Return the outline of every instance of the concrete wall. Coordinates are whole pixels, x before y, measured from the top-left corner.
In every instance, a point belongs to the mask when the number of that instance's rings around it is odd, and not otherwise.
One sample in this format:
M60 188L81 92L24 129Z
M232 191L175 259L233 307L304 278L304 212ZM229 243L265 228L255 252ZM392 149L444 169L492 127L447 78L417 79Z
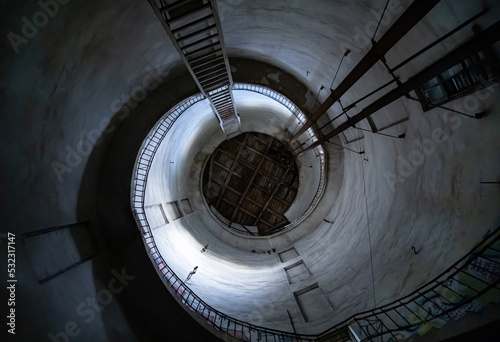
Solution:
M73 1L63 5L36 32L22 36L23 16L30 22L41 7L37 2L21 1L1 4L5 19L2 24L1 69L2 162L1 172L2 230L18 234L18 337L22 340L48 340L48 333L62 331L71 319L83 330L72 340L155 340L167 334L173 340L209 339L169 296L147 259L129 209L129 187L132 167L143 138L165 111L197 90L188 75L181 76L183 70L178 56L146 1ZM424 113L418 103L402 100L373 117L381 125L407 115L410 120L383 132L393 134L407 133L403 141L366 133L364 140L347 145L356 150L366 150L365 156L344 151L342 190L328 214L318 217L335 223L322 222L312 233L293 244L312 276L300 283L291 284L283 300L274 305L273 286L288 286L283 268L295 263L293 259L282 265L276 255L250 260L268 265L264 271L269 296L256 297L259 308L248 316L250 321L274 325L265 319L273 318L284 327L283 309L290 307L293 319L300 331L316 331L362 309L382 304L410 291L431 278L471 248L488 229L499 226L499 186L484 184L480 181L498 181L500 168L498 159L499 95L497 88L456 101L466 110L488 109L489 115L480 120L452 117L445 121L439 109ZM376 21L385 1L220 1L224 35L230 57L252 58L282 68L283 73L259 63L243 63L240 58L232 63L235 77L264 84L282 92L308 113L322 84L319 101L324 100L345 47L353 51L345 61L337 77L337 84L369 48L365 26ZM99 256L40 286L22 247L21 233L88 220L92 221L91 231L100 252ZM386 56L389 64L394 65L480 10L482 3L470 0L442 2ZM108 286L112 269L121 270L124 266L137 276L89 325L75 311L79 304ZM334 310L306 324L297 307L293 308L293 293L317 282ZM397 72L404 79L439 58L472 34L469 27ZM347 105L391 78L379 63L341 99ZM420 148L416 141L428 140L437 127L449 137L412 170L401 174L402 159L414 159ZM485 27L499 18L498 2L486 1L494 8L478 22ZM404 177L392 186L385 176L398 173ZM13 32L23 43L11 45L8 34ZM389 21L395 20L401 9L396 5ZM416 256L411 252L412 244L423 251ZM142 100L141 89L146 89L148 100ZM278 253L291 244L275 246ZM331 117L339 108L337 104L329 113ZM382 24L378 37L388 28ZM357 106L362 109L372 98ZM402 9L409 3L401 0Z

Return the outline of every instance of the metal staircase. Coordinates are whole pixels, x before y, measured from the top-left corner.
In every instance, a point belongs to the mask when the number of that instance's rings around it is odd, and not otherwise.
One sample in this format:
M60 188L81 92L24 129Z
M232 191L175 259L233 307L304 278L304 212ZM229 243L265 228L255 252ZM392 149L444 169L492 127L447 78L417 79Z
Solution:
M232 91L233 83L224 43L219 16L215 0L148 0L171 40L203 95L209 100L223 130L229 138L240 133L240 120L235 108Z

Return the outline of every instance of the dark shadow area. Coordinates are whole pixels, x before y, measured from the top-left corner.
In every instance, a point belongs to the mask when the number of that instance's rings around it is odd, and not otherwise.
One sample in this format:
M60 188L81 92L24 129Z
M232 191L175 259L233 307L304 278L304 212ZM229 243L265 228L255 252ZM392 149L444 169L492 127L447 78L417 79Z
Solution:
M499 331L500 319L491 323L485 325L481 327L460 335L449 339L443 340L443 342L473 342L471 341L478 342L496 342L500 341L500 335Z
M171 78L172 72L163 84L155 89L149 90L146 99L132 106L125 104L117 111L100 138L88 160L79 193L78 216L81 220L90 219L91 232L100 251L99 256L93 259L94 281L97 292L109 285L111 280L119 273L124 278L122 290L113 294L112 304L118 304L125 315L125 320L116 314L116 309L107 308L104 304L101 313L109 341L218 341L220 340L199 325L180 305L171 295L161 280L149 258L131 211L130 201L131 179L136 156L145 136L162 115L180 101L198 92L196 87L188 73ZM123 331L133 330L134 336L124 336ZM81 329L92 329L91 321L87 326L83 323ZM116 281L113 286L118 287Z

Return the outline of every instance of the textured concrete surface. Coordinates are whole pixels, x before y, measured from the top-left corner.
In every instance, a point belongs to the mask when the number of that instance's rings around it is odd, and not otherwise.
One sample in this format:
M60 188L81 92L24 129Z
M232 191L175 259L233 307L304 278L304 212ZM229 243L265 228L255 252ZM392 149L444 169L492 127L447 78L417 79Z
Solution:
M14 49L7 36L11 32L22 38L23 16L30 22L41 7L36 1L9 1L2 4L3 20L0 70L1 136L1 197L2 233L9 231L17 233L18 314L18 340L48 340L48 333L62 332L69 320L77 321L82 330L74 341L153 340L166 336L173 341L210 339L167 294L148 260L129 211L129 188L132 165L142 140L157 119L173 105L196 92L194 84L183 74L180 60L146 1L128 0L123 2L74 0L60 6L58 12ZM461 105L464 111L488 110L489 115L480 120L444 115L438 108L424 113L419 104L403 99L373 116L381 126L405 115L410 119L383 132L396 135L407 132L404 141L366 133L364 139L346 146L366 152L363 156L344 150L342 187L333 207L321 202L318 208L328 213L314 218L323 223L306 228L312 233L272 246L279 252L293 245L300 257L282 264L276 254L248 254L253 268L230 262L234 257L243 256L242 248L228 247L228 254L219 253L215 261L239 274L263 271L255 283L267 290L253 297L256 303L240 312L253 322L290 329L284 310L289 308L298 331L318 331L358 311L391 301L423 284L464 254L489 229L498 228L500 200L498 184L480 184L484 181L499 182L499 91L495 86L447 105ZM222 26L235 77L267 85L282 92L310 114L319 90L319 101L325 99L342 54L347 47L353 50L338 72L337 85L369 48L369 34L364 34L367 23L375 22L386 1L256 1L220 0ZM91 219L91 231L100 252L98 257L40 286L22 248L22 233ZM397 63L481 10L482 1L443 1L386 56L390 66ZM112 269L120 270L125 265L137 278L88 324L75 311L79 304L108 285ZM332 306L333 312L319 312L318 319L305 323L292 294L316 282ZM397 72L404 80L473 35L468 27ZM345 106L390 79L382 64L375 65L342 99ZM300 283L288 284L284 269L301 259L312 274ZM493 9L478 22L485 27L500 18L497 1L486 1ZM425 149L420 142L427 142L437 128L442 130L448 139ZM391 23L409 2L401 1L386 18ZM180 219L195 226L198 213ZM360 103L353 114L372 101L376 95ZM136 91L148 84L146 100ZM415 246L422 252L414 256L410 246ZM209 278L200 268L199 279ZM196 240L184 234L181 241ZM328 113L340 112L337 104ZM378 38L388 27L380 26ZM224 286L230 287L231 278L227 277ZM281 73L263 63L283 69ZM331 146L328 153L340 153ZM209 286L221 286L206 279ZM2 256L1 269L7 269ZM201 259L200 251L192 252Z

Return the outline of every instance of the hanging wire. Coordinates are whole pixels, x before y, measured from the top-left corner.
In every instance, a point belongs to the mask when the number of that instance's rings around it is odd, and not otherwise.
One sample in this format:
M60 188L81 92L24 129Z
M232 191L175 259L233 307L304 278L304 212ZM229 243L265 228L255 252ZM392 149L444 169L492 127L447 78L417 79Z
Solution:
M353 126L353 128L363 131L369 132L375 134L381 135L393 138L401 139L405 138L406 134L404 133L397 136L395 136L383 133L371 131L372 130L364 129L359 127Z
M330 91L333 91L333 85L335 81L341 66L343 61L346 56L348 56L351 51L350 49L347 49L343 55L340 62L333 79L330 87Z
M421 100L417 98L415 98L408 94L408 95L405 96L409 99L416 101L420 103L423 103L429 106L429 105L446 110L450 111L457 114L467 117L477 119L479 119L483 117L485 113L481 112L475 113L475 115L471 115L454 109L447 107L439 105L434 105L426 101Z
M315 100L315 101L312 108L314 112L319 96L319 95L322 89L323 91L324 87L325 86L321 86L317 93Z
M365 153L365 151L359 151L359 152L342 145L337 144L330 141L326 141L329 143L333 145L337 146L341 148L352 152L357 154L361 154L360 155Z
M378 23L375 31L372 38L372 43L374 43L376 35L380 25L385 13L388 6L390 0L387 0L386 4L383 11Z
M372 282L372 289L373 293L374 307L378 306L377 305L376 293L375 282L374 271L373 254L371 236L369 216L368 207L368 202L366 190L366 185L365 174L364 163L365 162L361 161L361 168L363 179L363 188L364 192L365 206L367 225L368 238L370 257L371 270ZM360 142L358 142L358 148L360 148Z

